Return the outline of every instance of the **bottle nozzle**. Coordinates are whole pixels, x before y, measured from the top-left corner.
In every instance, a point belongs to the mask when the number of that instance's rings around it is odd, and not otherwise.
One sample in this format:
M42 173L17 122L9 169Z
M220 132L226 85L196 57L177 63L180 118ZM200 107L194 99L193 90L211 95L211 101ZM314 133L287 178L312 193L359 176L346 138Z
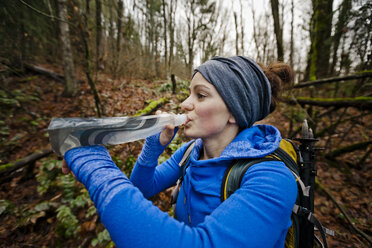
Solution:
M177 114L179 115L175 115L174 120L175 120L174 123L175 126L179 126L185 123L186 123L187 119L187 115L185 114Z

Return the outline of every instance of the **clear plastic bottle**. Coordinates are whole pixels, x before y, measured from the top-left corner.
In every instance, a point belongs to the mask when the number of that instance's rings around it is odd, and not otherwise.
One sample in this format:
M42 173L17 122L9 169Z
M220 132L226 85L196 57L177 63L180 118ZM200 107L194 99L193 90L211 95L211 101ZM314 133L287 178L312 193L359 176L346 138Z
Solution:
M81 146L100 145L111 145L120 144L143 139L160 132L164 129L166 125L171 124L179 126L185 123L188 117L184 114L175 115L167 114L162 114L160 115L156 115L137 117L118 117L96 118L56 118L52 120L47 130L49 134L50 141L53 151L59 155L62 156L70 149Z

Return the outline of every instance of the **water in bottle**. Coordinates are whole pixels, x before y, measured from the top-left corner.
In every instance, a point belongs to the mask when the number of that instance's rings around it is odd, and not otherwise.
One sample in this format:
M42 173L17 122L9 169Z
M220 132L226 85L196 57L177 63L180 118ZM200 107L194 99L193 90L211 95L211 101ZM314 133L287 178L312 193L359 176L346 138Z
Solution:
M168 114L162 114L160 115L156 115L136 117L117 117L95 118L56 118L52 120L47 130L49 134L50 141L53 151L59 155L62 156L70 149L81 146L100 145L112 145L125 143L142 139L162 131L168 124L172 124L176 126L180 126L186 122L187 118L185 114L174 115Z

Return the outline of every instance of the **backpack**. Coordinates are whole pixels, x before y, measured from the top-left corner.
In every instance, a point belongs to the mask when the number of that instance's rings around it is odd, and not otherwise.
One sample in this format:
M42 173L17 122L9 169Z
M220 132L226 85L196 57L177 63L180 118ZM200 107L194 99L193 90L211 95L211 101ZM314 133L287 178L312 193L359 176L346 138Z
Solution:
M328 229L323 226L314 215L314 194L315 178L316 174L314 144L318 140L313 138L312 132L309 128L305 119L302 129L302 138L298 139L293 139L300 143L299 148L292 140L286 139L282 139L280 143L279 148L267 156L262 158L247 159L239 160L226 169L221 186L221 203L225 200L239 188L243 177L246 171L255 164L267 161L281 161L285 163L296 179L298 187L298 192L296 201L291 215L292 225L289 229L285 241L285 248L323 247L327 248L326 234L334 236L334 231ZM182 173L172 193L172 204L175 215L175 206L180 188L188 163L191 152L194 146L194 142L191 142L185 152L179 164ZM322 241L314 234L314 230L318 230L320 234Z

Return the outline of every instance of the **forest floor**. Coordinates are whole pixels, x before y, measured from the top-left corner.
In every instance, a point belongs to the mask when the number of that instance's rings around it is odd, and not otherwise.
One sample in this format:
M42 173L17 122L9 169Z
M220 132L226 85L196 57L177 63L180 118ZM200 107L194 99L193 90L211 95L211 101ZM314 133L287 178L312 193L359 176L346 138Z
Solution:
M73 210L80 228L77 235L60 235L58 222L61 218L57 214L56 207L48 207L42 211L35 208L46 201L50 206L63 203L63 188L57 188L40 193L40 175L46 160L61 160L56 155L52 154L47 158L36 162L34 167L20 169L10 175L0 176L0 247L106 247L111 243L92 241L100 234L96 229L102 230L99 219L95 214L87 216L87 207ZM44 76L29 74L14 76L7 76L1 89L5 97L17 99L17 101L1 105L3 120L0 124L0 164L12 162L49 146L49 142L46 129L53 117L95 117L94 100L88 85L84 81L79 84L79 95L73 99L62 96L63 85ZM325 160L320 152L317 164L319 181L343 207L356 227L371 236L372 232L372 205L371 196L372 162L368 157L365 164L359 167L351 166L349 162L355 158L351 156L342 156L335 167ZM166 96L170 100L160 108L165 111L180 112L179 104L184 96L173 95L169 91L160 91L160 88L165 88L167 81L132 80L132 81L110 79L108 75L100 75L97 82L97 87L105 107L105 116L131 116L148 105L148 100L155 100ZM315 190L315 214L325 226L336 231L336 236L328 238L329 247L371 247L365 239L355 231L335 203L319 188ZM125 166L140 153L143 141L109 147L111 155ZM263 122L276 125L285 135L290 123L284 113L286 106L281 104L280 109L267 117ZM153 198L154 204L164 211L169 211L169 190ZM365 135L371 137L371 119L363 119L360 128L364 128ZM361 135L357 133L344 142L359 140ZM319 146L328 145L320 140ZM50 69L56 71L55 67Z

